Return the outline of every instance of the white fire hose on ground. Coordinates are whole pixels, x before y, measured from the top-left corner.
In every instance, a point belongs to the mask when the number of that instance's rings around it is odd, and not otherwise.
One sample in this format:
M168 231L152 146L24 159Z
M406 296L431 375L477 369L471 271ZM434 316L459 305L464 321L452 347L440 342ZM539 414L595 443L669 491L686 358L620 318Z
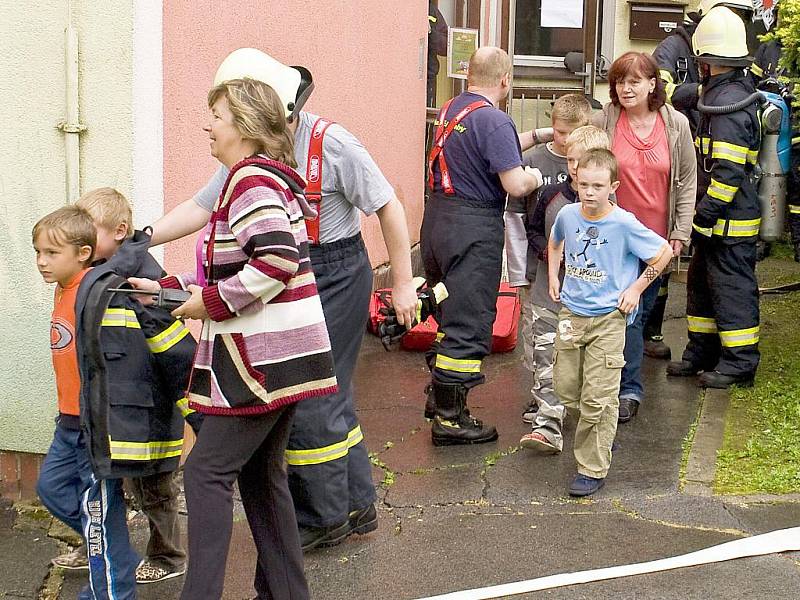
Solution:
M566 586L586 583L720 562L741 558L793 551L800 551L800 527L779 530L732 541L701 550L678 556L641 563L546 576L524 581L450 593L423 598L419 600L485 600Z

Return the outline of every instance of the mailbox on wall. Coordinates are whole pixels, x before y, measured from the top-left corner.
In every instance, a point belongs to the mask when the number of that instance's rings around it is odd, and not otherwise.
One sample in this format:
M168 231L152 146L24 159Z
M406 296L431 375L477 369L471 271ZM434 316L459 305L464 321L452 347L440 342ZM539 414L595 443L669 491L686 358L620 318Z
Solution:
M687 3L664 0L660 1L656 0L629 0L630 16L629 38L633 40L651 40L660 41L670 35L677 27L683 23L685 10Z

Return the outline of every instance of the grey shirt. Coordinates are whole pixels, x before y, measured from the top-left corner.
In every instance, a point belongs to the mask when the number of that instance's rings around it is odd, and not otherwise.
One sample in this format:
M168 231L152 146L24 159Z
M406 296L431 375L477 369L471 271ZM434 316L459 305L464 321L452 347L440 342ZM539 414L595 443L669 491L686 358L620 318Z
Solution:
M539 144L528 150L523 155L523 166L537 167L541 172L543 179L543 186L560 183L568 178L567 158L552 151L552 143ZM509 240L511 248L506 247L506 252L519 257L526 257L526 279L533 282L537 276L539 261L535 253L528 247L527 240ZM506 212L523 214L527 212L532 214L539 197L539 188L527 196L521 197L509 196L506 207ZM545 273L545 282L547 278Z
M328 243L353 236L360 232L360 211L369 216L389 202L394 196L394 190L360 141L343 127L335 123L327 129L323 140L322 195L320 230L320 243ZM305 179L309 145L312 128L318 117L310 113L300 112L294 139L295 160L298 164L296 171ZM222 164L203 188L192 198L197 205L211 212L221 192L228 174L228 169Z
M538 261L536 275L532 285L531 296L531 301L534 305L542 307L556 313L560 310L561 304L553 301L550 297L549 289L548 263L546 260ZM549 240L551 231L557 215L562 208L572 202L562 194L558 192L549 202L545 211L545 236ZM564 274L564 267L562 263L559 274L559 279L563 284Z
M543 186L561 183L567 179L568 173L566 156L557 155L552 149L552 142L544 144L539 144L528 150L523 155L523 167L528 166L538 168L542 174ZM524 197L517 197L509 196L506 208L508 212L525 213L527 202L538 202L538 194L535 190L531 195Z

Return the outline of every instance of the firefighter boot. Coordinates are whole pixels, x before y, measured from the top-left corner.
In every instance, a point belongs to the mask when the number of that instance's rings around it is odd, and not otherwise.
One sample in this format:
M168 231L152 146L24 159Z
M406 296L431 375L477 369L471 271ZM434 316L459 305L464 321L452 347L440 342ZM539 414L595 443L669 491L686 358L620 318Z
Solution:
M433 394L435 402L435 415L431 431L433 444L437 446L482 443L496 440L498 435L494 426L484 426L481 421L471 416L466 408L466 397L469 389L460 384L444 384L433 382Z
M754 375L750 373L733 375L725 374L715 371L707 371L700 375L699 382L700 386L706 388L727 389L734 385L738 385L742 387L752 387L754 383Z
M424 413L424 418L429 421L433 420L435 416L435 406L433 382L426 384L424 391L425 396L426 394L426 399Z

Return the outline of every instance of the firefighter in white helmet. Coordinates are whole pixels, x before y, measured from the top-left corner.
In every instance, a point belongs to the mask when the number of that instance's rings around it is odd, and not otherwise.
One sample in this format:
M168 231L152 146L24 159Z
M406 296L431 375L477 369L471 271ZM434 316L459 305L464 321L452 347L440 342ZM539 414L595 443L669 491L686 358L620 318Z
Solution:
M681 361L668 364L667 373L673 376L691 376L701 373L699 382L703 387L726 388L733 384L751 385L759 362L759 318L758 289L755 273L756 251L760 219L756 167L760 143L759 96L744 69L752 62L746 43L744 22L727 7L717 6L706 13L693 36L693 49L700 66L702 86L698 106L701 116L696 139L700 165L711 179L697 205L693 222L693 255L689 267L687 289L687 315L689 339Z
M694 136L701 116L696 107L700 77L694 55L691 38L703 16L716 5L726 6L739 14L744 20L749 20L753 12L753 0L702 0L695 11L689 12L683 24L678 26L673 33L659 43L653 53L653 57L659 68L659 75L664 82L668 102L685 115L689 121ZM645 344L643 353L654 358L669 359L672 352L663 340L662 327L668 296L669 274L663 276L659 293L644 329ZM708 183L708 176L700 169L697 201L701 200Z
M214 84L233 79L250 78L262 81L274 88L283 102L293 140L298 173L310 183L305 192L310 202L316 202L320 217L306 223L309 231L311 260L330 336L340 392L313 401L299 403L286 454L289 478L303 549L335 545L353 533L362 534L377 529L376 498L370 462L354 406L352 379L367 319L372 283L372 268L360 232L360 213L378 215L392 267L393 285L392 299L400 322L410 327L418 299L412 280L409 240L404 210L393 189L362 144L342 126L300 110L313 89L311 74L302 67L288 67L258 49L244 48L232 52L219 66ZM162 243L196 231L206 224L228 173L222 166L204 188L154 224L154 243ZM315 180L321 185L317 193L309 192Z
M753 0L701 0L698 5L697 12L701 19L704 17L714 8L718 6L723 6L728 8L735 12L742 20L747 21L751 19L754 12L754 4Z

